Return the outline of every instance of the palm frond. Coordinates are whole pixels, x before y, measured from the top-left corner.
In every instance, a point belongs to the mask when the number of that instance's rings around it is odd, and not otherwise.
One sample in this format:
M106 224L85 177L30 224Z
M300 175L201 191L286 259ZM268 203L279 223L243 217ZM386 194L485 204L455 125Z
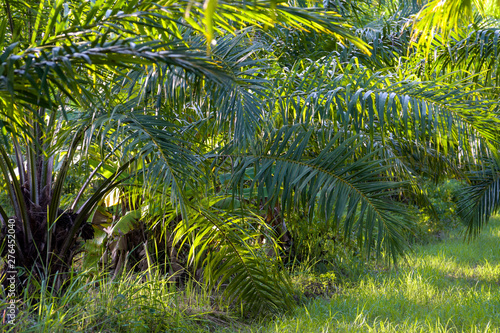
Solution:
M404 207L390 200L390 196L405 188L408 183L392 180L390 176L393 166L389 160L386 165L374 157L379 152L375 149L361 157L357 155L358 149L364 145L365 138L355 135L343 141L341 132L327 139L315 138L311 130L305 130L300 126L283 128L260 139L253 149L247 152L229 149L220 156L228 156L234 161L231 165L233 172L231 187L240 191L248 186L258 202L264 202L272 208L279 200L285 213L299 208L311 216L316 212L327 221L332 221L335 228L343 225L346 238L355 237L364 245L366 255L369 256L373 245L379 255L384 248L386 254L394 260L407 248L403 235L411 229L411 219ZM255 169L255 175L250 185L243 181L246 170L251 167ZM319 140L321 150L311 149L314 140Z
M399 81L391 74L371 73L368 69L352 64L341 64L334 57L318 63L307 64L299 63L283 80L275 81L279 86L278 97L270 102L271 108L276 109L280 117L272 117L277 119L277 125L284 124L312 123L321 124L330 121L340 125L346 132L369 133L372 138L376 133L382 137L399 134L416 142L428 142L441 147L445 153L459 146L465 150L480 153L488 142L497 142L498 119L493 111L496 106L496 100L484 98L482 89L475 89L475 85L469 78L450 83L445 76L430 82L410 78ZM463 155L462 160L469 157Z
M240 142L248 142L254 137L256 129L260 126L262 115L262 102L267 94L266 90L268 82L263 77L266 67L257 55L265 47L258 42L250 40L253 30L246 30L220 38L217 44L212 48L211 59L227 74L229 79L223 82L203 76L169 65L165 65L156 68L151 66L142 71L133 70L127 73L127 77L134 78L121 88L129 91L129 96L136 97L137 107L143 107L146 103L173 122L185 125L185 131L193 130L198 131L205 126L206 132L203 136L214 136L224 133L225 140L232 140ZM186 31L184 37L194 49L203 48L202 39L193 35L191 31Z
M500 52L499 38L500 34L500 29L496 28L498 21L494 20L484 20L480 22L484 25L474 29L460 30L453 32L449 41L445 43L442 38L437 38L433 46L434 50L434 55L430 55L432 58L432 66L428 66L428 72L446 73L459 70L463 70L464 75L477 75L472 79L483 86L498 87L500 80L500 70L497 59Z
M489 220L492 215L500 209L500 165L498 157L489 159L489 163L484 168L471 174L469 178L470 185L462 189L459 194L459 200L457 203L458 213L461 218L467 227L466 233L470 239L476 237L484 226Z
M204 208L197 205L195 212L190 218L188 222L180 224L176 230L176 241L185 243L190 240L190 260L197 267L204 267L204 279L210 285L222 290L231 302L243 303L246 308L261 313L290 309L294 301L290 278L285 271L280 269L280 263L267 256L259 242L263 234L261 228L268 228L263 221L242 211L228 212L214 208ZM213 198L212 203L218 198ZM269 237L268 242L273 242Z
M413 30L414 39L420 36L419 43L429 50L434 34L439 33L447 39L451 30L457 28L460 20L465 20L472 15L472 2L463 0L449 0L443 1L435 0L427 3L415 17L415 20ZM480 1L473 1L477 4L480 4Z
M341 39L347 39L365 52L369 54L369 47L353 34L349 26L338 13L318 7L304 8L291 6L284 0L275 1L263 0L256 1L240 1L236 2L224 1L211 1L207 3L216 3L215 7L209 13L200 1L189 1L188 10L184 18L194 28L205 33L207 38L211 43L214 36L214 31L222 35L226 33L237 31L247 26L259 26L263 28L278 26L305 31L314 31L334 35Z

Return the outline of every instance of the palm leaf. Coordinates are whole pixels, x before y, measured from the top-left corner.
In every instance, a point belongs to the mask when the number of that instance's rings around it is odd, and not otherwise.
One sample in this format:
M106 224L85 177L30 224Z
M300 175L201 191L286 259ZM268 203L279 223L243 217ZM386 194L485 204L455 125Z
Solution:
M368 257L373 245L378 255L384 250L394 261L407 247L403 235L411 229L411 219L402 205L395 203L389 199L390 195L402 190L408 185L404 182L392 181L389 176L393 171L392 163L383 164L375 157L379 150L374 150L361 157L357 156L358 151L363 145L361 137L353 136L343 141L341 133L322 141L321 150L310 149L314 138L312 130L302 130L302 127L283 127L282 129L263 137L253 150L246 152L236 151L231 147L221 156L230 156L235 162L231 166L233 173L231 187L242 191L245 185L243 178L248 167L255 167L255 177L250 185L258 202L263 201L273 208L278 200L286 212L301 209L311 216L315 211L327 221L332 221L335 228L342 225L347 239L354 235L364 246Z
M477 237L480 231L489 220L492 215L500 209L500 166L498 157L489 159L489 164L482 170L474 172L470 176L470 185L461 190L458 196L459 198L457 205L459 215L467 227L467 234L469 238Z
M256 313L273 312L291 308L293 303L291 283L286 271L280 270L280 265L267 256L258 244L262 234L255 225L268 229L264 222L241 211L232 213L213 208L203 208L197 205L195 212L190 218L189 222L183 223L177 226L175 240L184 244L191 238L190 245L189 259L197 267L203 267L205 280L210 285L222 290L231 303L243 303L246 309L252 310ZM267 240L272 242L272 238Z

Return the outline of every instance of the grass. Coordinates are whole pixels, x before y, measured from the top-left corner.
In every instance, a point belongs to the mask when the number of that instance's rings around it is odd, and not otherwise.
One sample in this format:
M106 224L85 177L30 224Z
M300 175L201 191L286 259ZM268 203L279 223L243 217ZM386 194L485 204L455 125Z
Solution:
M478 238L467 245L460 236L455 235L443 242L417 247L409 257L409 262L396 269L371 270L356 283L349 286L335 287L331 297L319 297L296 309L291 313L274 318L265 318L257 322L247 323L241 317L233 316L221 297L210 293L201 286L190 284L184 290L178 290L161 275L132 275L116 280L105 274L77 274L63 297L53 296L43 284L35 291L22 295L25 310L18 314L18 326L9 328L13 332L232 332L500 332L500 218L496 217Z
M277 319L272 323L255 325L249 331L256 332L500 332L500 221L498 217L492 220L479 238L467 244L458 234L443 242L417 247L409 262L398 269L369 273L357 285L340 291L329 299L318 298L291 314Z
M81 273L73 277L71 284L61 297L52 294L45 285L39 286L34 292L22 294L23 304L19 306L24 309L18 313L15 326L8 325L0 328L1 332L45 332L49 333L66 332L201 332L213 331L215 327L228 327L234 319L228 312L223 300L207 292L202 286L189 284L183 290L177 290L175 286L162 276L130 275L115 280L109 275L100 273L100 275Z

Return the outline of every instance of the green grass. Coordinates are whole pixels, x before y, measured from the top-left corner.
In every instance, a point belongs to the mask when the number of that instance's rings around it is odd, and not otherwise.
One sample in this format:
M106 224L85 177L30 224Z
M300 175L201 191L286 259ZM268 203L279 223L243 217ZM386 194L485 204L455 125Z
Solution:
M18 316L18 327L10 327L12 332L248 332L468 332L500 332L500 217L492 220L479 238L467 244L457 235L439 243L416 247L414 254L408 255L409 261L397 269L372 270L353 285L341 288L329 298L317 298L288 314L275 318L266 318L251 324L234 315L220 295L212 294L200 286L189 285L186 289L178 290L162 276L131 275L115 280L103 273L76 275L66 293L61 297L54 296L42 285L32 292L27 292L23 295L24 309Z
M158 275L148 278L146 274L125 276L115 280L108 274L98 274L80 273L71 279L71 284L61 298L50 292L45 285L38 286L35 290L25 292L22 296L21 312L16 317L16 325L0 326L0 332L45 332L49 333L66 332L200 332L214 331L214 327L228 327L235 319L228 312L223 300L216 295L211 294L201 286L190 284L180 290L162 276Z
M275 320L272 324L253 325L251 332L500 332L500 221L498 217L492 220L479 238L469 243L463 242L463 237L456 235L445 241L440 243L417 247L408 264L403 265L397 270L390 270L370 273L355 286L342 290L329 299L316 299L293 313Z

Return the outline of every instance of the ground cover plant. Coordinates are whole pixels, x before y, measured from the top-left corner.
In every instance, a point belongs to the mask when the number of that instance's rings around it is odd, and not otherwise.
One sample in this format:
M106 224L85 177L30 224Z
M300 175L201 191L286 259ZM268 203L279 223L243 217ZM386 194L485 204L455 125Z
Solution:
M117 308L138 310L133 330L182 329L203 321L203 311L189 309L193 297L207 311L209 325L240 319L290 311L309 297L336 294L339 284L360 281L371 268L396 266L411 261L412 250L417 244L442 240L461 226L468 240L475 239L499 207L499 81L497 4L449 0L429 3L361 1L355 3L324 1L61 1L54 2L6 1L0 21L0 212L1 298L2 325L16 331L13 316L25 330L105 330L128 323L107 313L109 307L74 312L84 303L109 301ZM171 312L177 324L167 324L161 314ZM155 300L150 308L140 300ZM102 317L114 318L110 326Z
M319 275L305 269L297 271L303 275L307 275L311 284L298 276L294 278L295 283L308 288L309 294L305 302L286 315L249 320L229 308L221 296L213 293L199 285L188 284L185 288L179 289L174 284L163 277L154 275L147 278L129 275L113 281L110 276L100 275L79 274L63 298L53 295L43 286L37 291L38 295L23 295L25 303L32 304L31 311L22 315L19 329L24 332L44 332L97 331L110 332L129 331L146 332L155 331L200 332L320 332L335 331L358 332L498 332L500 328L498 281L500 277L499 253L500 219L496 216L478 238L468 243L464 242L462 233L458 230L450 233L448 239L416 246L412 259L396 268L366 266L356 275L352 271L349 280L340 278L332 273Z
M297 310L291 315L279 318L270 324L255 325L250 329L241 331L262 332L434 332L498 332L500 328L500 315L498 311L500 296L499 280L500 276L499 251L500 220L497 216L479 238L467 244L463 242L463 236L456 232L446 241L416 247L414 256L407 264L403 264L396 270L370 271L354 286L343 288L329 298L317 298Z

